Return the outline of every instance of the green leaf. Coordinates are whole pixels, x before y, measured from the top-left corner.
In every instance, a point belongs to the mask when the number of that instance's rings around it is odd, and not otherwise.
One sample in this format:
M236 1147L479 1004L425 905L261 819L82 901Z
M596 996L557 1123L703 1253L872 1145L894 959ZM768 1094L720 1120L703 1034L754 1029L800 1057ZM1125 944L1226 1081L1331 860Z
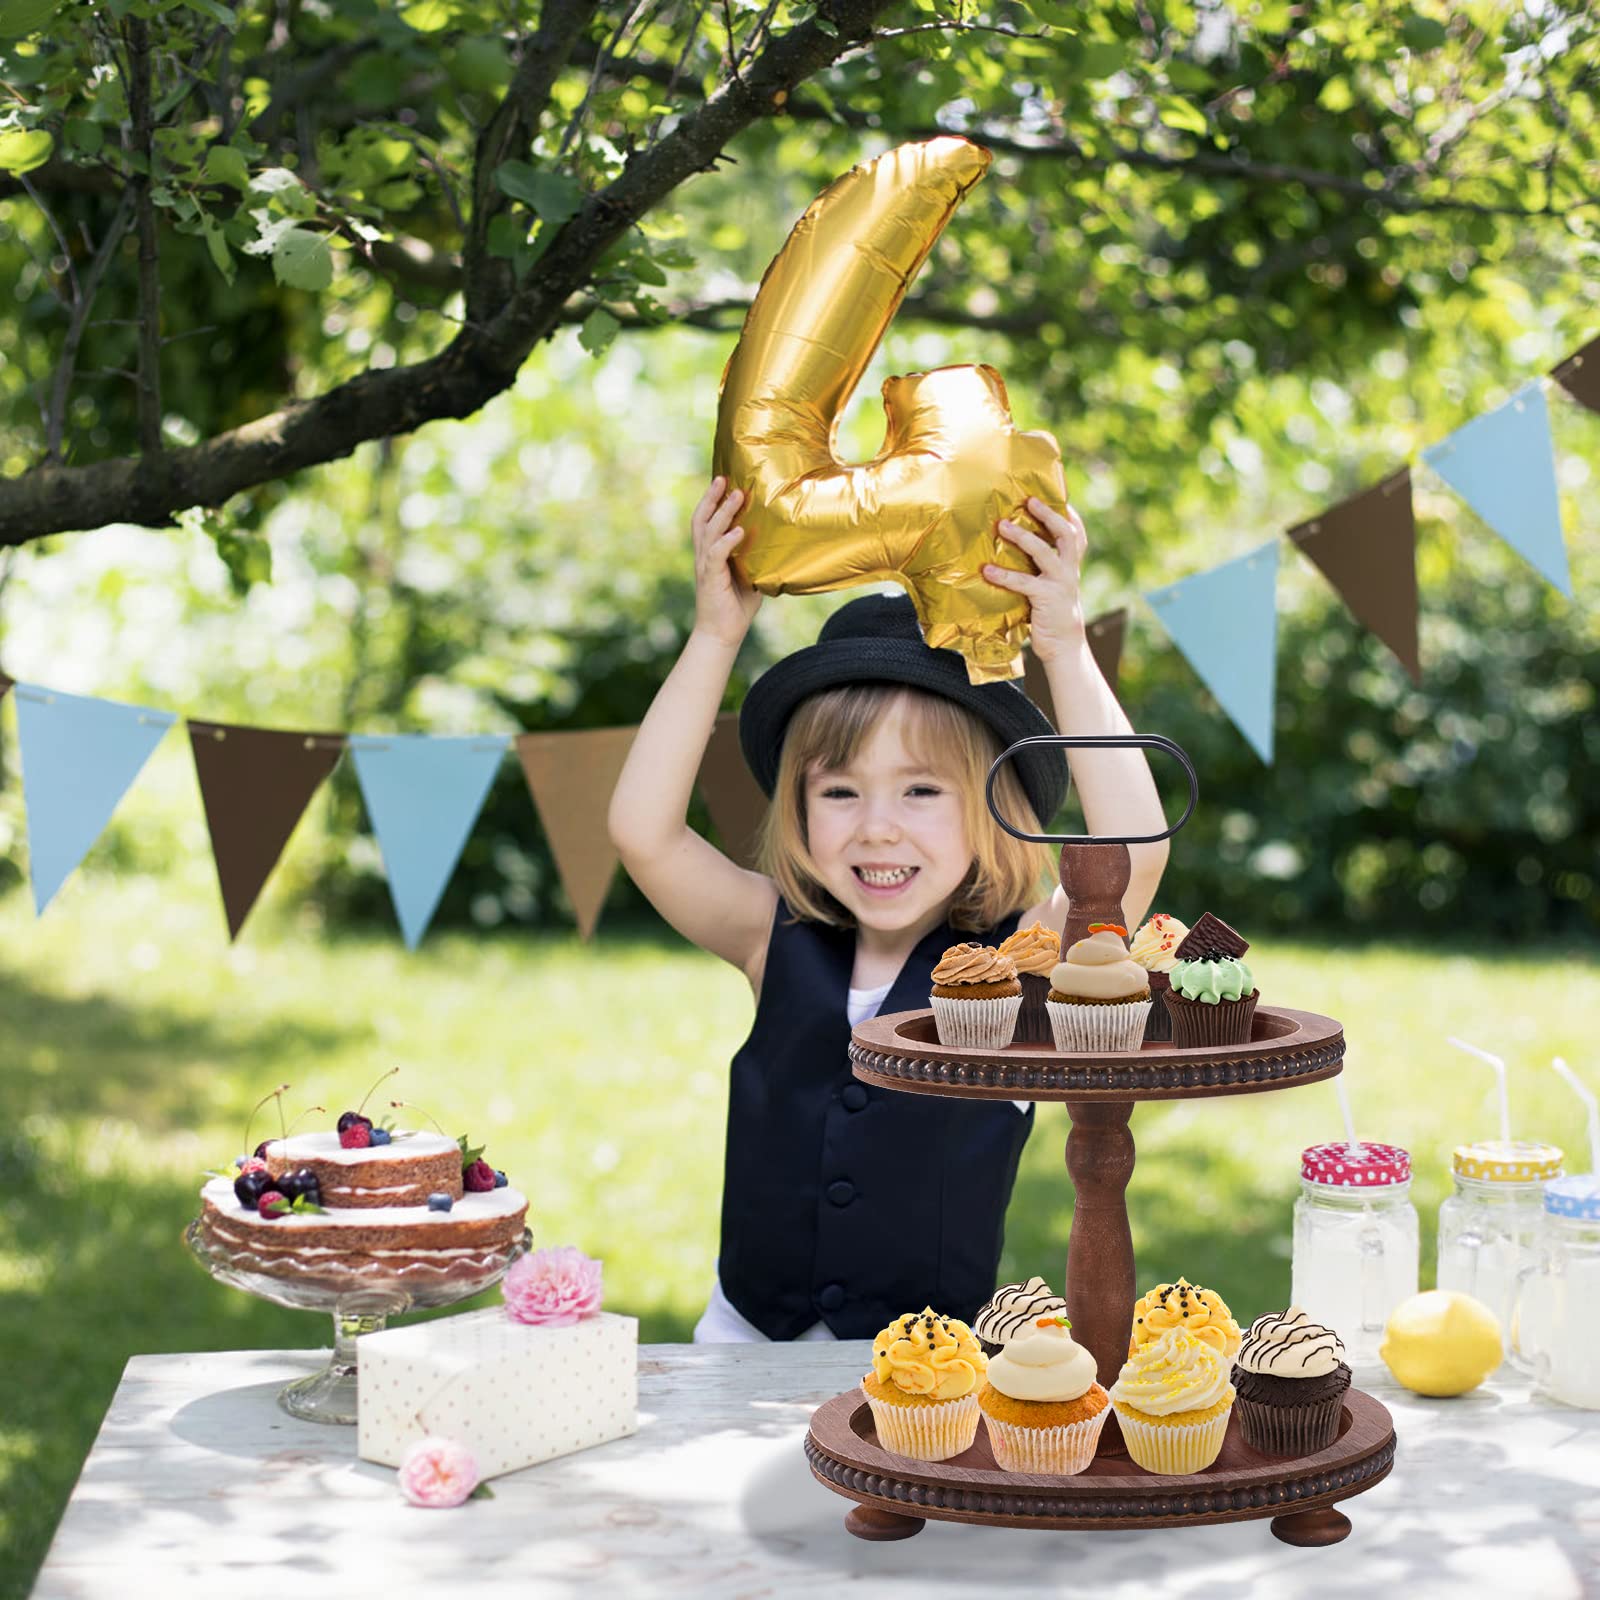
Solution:
M0 134L0 170L23 174L40 166L49 159L54 147L54 139L50 132L44 129L16 130Z
M1417 53L1424 53L1437 48L1445 43L1447 36L1446 26L1436 20L1413 12L1408 15L1402 25L1401 34L1407 47Z
M510 197L528 204L543 221L558 225L574 216L583 203L584 193L577 180L568 174L538 169L519 161L506 161L496 168L494 176L497 186Z
M615 339L621 325L617 318L603 308L596 308L585 320L579 331L579 344L590 354L597 357L603 353Z
M386 183L377 189L372 198L375 203L386 210L397 211L409 210L422 198L423 190L420 184L410 179L401 179Z
M455 19L454 9L448 0L419 0L416 4L409 5L399 13L403 22L416 32L426 34L436 33L448 28Z
M464 1172L483 1155L486 1146L470 1147L468 1135L464 1134L459 1136L457 1141L461 1154L461 1165Z
M228 572L231 586L236 596L243 598L256 582L271 582L272 571L271 548L265 539L239 530L222 512L208 509L201 511L198 521L201 527L212 539L218 554Z
M1084 79L1097 80L1112 76L1123 67L1125 59L1125 47L1117 40L1093 40L1088 43L1083 54L1080 67L1080 74Z
M212 182L229 186L243 192L248 190L250 182L248 166L243 154L229 145L213 145L207 152L203 170L205 178Z
M91 120L74 118L67 121L63 130L67 141L73 148L90 155L96 154L104 145L104 130L100 124Z
M1157 103L1159 120L1166 126L1203 135L1208 131L1207 124L1203 112L1191 102L1179 96L1159 96Z
M504 45L496 38L479 37L466 39L445 61L446 70L453 82L464 91L487 93L504 87L510 80L513 70L510 58Z
M290 1205L292 1211L299 1214L324 1214L326 1208L309 1200L306 1195L301 1194L294 1197Z
M60 0L0 0L0 38L21 38L42 28L57 10Z
M224 27L231 29L237 27L237 17L235 12L217 0L185 0L188 9L198 12Z
M280 284L313 292L325 290L332 281L332 255L325 235L292 227L280 234L271 250L275 277Z
M228 284L232 285L236 278L236 269L227 241L219 225L208 213L201 212L200 219L208 251L213 262Z
M487 1482L480 1482L472 1491L468 1499L491 1499L495 1497L493 1490Z

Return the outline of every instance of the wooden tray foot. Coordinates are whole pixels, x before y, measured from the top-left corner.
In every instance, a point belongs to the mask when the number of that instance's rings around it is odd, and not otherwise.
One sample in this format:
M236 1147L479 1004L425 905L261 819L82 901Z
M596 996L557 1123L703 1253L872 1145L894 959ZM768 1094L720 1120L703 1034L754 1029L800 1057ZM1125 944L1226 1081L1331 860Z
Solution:
M924 1526L924 1519L902 1515L858 1504L848 1512L845 1519L845 1526L848 1532L861 1539L878 1542L906 1539L920 1532Z
M1352 1525L1348 1518L1332 1506L1273 1518L1271 1522L1271 1532L1280 1540L1293 1546L1304 1547L1324 1547L1341 1541L1349 1535Z

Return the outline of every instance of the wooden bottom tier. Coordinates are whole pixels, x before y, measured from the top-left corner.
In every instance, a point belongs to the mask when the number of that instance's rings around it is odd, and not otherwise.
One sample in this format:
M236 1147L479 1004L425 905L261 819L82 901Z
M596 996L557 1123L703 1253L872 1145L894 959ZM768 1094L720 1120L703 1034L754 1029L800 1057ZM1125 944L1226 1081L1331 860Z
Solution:
M814 1477L857 1505L846 1517L847 1530L871 1541L904 1538L919 1532L925 1519L1047 1529L1139 1529L1270 1518L1274 1535L1293 1545L1319 1546L1338 1542L1350 1532L1350 1521L1332 1507L1380 1482L1391 1469L1396 1444L1392 1421L1385 1406L1357 1389L1347 1392L1337 1440L1324 1451L1286 1461L1264 1456L1244 1444L1236 1417L1232 1420L1218 1461L1204 1472L1181 1477L1145 1473L1123 1457L1098 1456L1082 1475L1050 1477L1007 1473L996 1466L982 1421L973 1447L945 1463L918 1462L888 1453L878 1445L869 1406L858 1388L824 1403L813 1416L805 1447Z

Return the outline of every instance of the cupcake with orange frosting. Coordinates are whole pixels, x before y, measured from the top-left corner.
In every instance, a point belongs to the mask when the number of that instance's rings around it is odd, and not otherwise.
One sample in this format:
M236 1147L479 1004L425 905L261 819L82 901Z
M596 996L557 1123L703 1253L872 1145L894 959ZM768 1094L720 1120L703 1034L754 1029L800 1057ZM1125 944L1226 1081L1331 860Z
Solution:
M1026 929L1019 928L998 946L998 953L1013 960L1021 987L1022 1001L1014 1037L1017 1042L1051 1043L1052 1035L1046 1004L1050 988L1050 974L1060 959L1060 935L1037 921Z
M1129 1345L1130 1356L1171 1329L1180 1327L1216 1350L1230 1364L1240 1348L1242 1337L1240 1328L1225 1301L1215 1291L1191 1284L1181 1276L1177 1283L1161 1283L1141 1297L1135 1306Z
M1111 923L1092 923L1087 937L1070 945L1063 960L1052 969L1046 1006L1056 1047L1060 1051L1131 1051L1139 1049L1150 1004L1148 974L1128 953L1125 927Z
M959 1319L942 1316L926 1306L922 1312L896 1318L874 1339L871 1371L861 1379L880 1445L888 1452L918 1460L943 1461L960 1454L973 1444L980 1419L979 1392L988 1363L970 1327Z
M1155 912L1137 932L1130 943L1130 956L1147 971L1152 1003L1143 1038L1148 1042L1170 1042L1172 1038L1172 1022L1166 1004L1166 995L1170 985L1170 974L1177 961L1177 946L1189 932L1188 926L1169 914Z
M1095 1381L1095 1359L1072 1339L1064 1305L1037 1277L1026 1284L1005 1285L974 1319L978 1338L1000 1344L999 1352L989 1358L986 1380L978 1394L985 1427L997 1465L1012 1472L1070 1475L1084 1471L1090 1464L1110 1408L1108 1392Z
M972 943L963 943L948 948L932 972L931 1004L935 1017L937 1037L941 1044L971 1049L998 1050L1011 1043L1023 996L1014 961L994 948Z
M1109 1393L1130 1458L1145 1470L1165 1474L1194 1474L1212 1465L1220 1453L1236 1395L1230 1380L1230 1361L1211 1344L1178 1326L1170 1328L1129 1355Z

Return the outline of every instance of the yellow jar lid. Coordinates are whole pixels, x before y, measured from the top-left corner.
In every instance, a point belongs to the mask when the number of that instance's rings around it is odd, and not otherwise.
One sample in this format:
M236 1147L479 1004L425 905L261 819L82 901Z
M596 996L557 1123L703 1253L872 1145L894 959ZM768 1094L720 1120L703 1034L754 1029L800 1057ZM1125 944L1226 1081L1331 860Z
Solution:
M1558 1147L1536 1142L1489 1140L1457 1146L1454 1151L1453 1170L1456 1175L1486 1182L1540 1182L1560 1176L1565 1153Z

